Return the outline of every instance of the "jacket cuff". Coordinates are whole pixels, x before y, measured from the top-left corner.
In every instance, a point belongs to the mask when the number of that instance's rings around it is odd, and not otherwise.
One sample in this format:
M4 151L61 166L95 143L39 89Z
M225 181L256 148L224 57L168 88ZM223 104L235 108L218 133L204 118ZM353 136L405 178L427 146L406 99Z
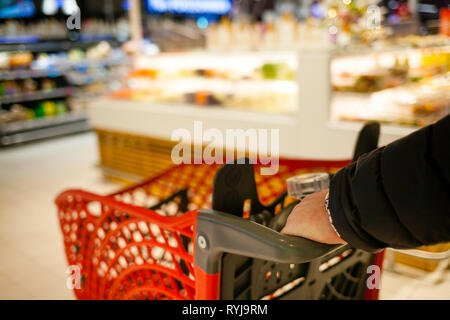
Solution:
M331 181L330 185L328 209L334 226L341 238L352 246L366 251L373 252L378 251L388 246L373 237L364 230L359 227L360 223L358 220L359 214L355 205L349 195L351 195L350 184L347 180L351 175L350 172L355 168L355 163L353 163L348 166L338 171Z

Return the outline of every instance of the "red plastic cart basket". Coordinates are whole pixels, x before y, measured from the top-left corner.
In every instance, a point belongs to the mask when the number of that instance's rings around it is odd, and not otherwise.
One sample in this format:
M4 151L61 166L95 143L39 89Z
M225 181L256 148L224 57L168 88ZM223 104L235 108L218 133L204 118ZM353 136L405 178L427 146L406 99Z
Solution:
M361 298L376 299L379 292L375 289L366 291L364 282L367 277L363 269L368 263L381 265L382 255L371 255L345 246L310 263L295 264L271 261L271 257L245 257L228 252L226 257L221 256L222 270L212 273L199 266L194 255L196 234L203 231L196 228L199 216L210 218L199 209L211 208L211 195L214 176L220 165L197 165L179 165L152 179L110 195L103 196L80 190L69 190L60 194L55 201L63 237L68 264L78 266L81 271L81 287L74 290L77 299L231 299L290 298L299 296L289 294L295 288L308 285L314 287L313 282L307 276L314 265L323 280L315 289L303 292L316 292L313 297L310 293L302 293L299 297L324 299L343 298ZM263 204L269 203L286 190L285 179L291 176L308 172L321 171L333 172L346 165L350 161L326 161L280 160L279 173L271 176L261 176L256 165L255 178L258 188L258 196ZM345 260L351 256L356 260L345 266ZM204 242L202 248L213 244ZM255 278L262 275L263 282ZM367 264L361 263L363 255ZM254 283L259 283L261 287L256 288Z

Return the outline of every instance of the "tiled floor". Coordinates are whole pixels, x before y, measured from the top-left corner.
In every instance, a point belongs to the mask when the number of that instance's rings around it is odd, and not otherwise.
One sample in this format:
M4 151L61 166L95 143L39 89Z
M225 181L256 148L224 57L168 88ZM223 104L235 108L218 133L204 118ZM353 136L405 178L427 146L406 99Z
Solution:
M66 188L78 187L101 193L107 193L119 188L103 180L100 170L96 168L97 158L96 138L92 133L87 133L0 150L0 299L74 299L73 293L66 287L66 263L53 200L57 194ZM445 281L438 285L428 285L417 279L421 277L410 277L389 272L384 272L382 280L381 299L450 299L450 276L447 272Z

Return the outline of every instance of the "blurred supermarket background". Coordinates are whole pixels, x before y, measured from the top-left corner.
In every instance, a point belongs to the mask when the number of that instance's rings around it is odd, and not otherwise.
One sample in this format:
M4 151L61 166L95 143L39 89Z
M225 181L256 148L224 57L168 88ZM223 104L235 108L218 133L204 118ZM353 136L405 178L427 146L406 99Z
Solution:
M176 128L192 129L194 120L202 120L204 128L231 129L280 129L280 157L297 159L350 160L357 133L365 121L375 120L381 123L381 145L393 141L450 113L450 5L448 0L100 0L0 0L0 299L73 299L74 295L66 286L66 261L61 233L53 200L63 190L72 187L108 194L126 185L152 177L172 167L171 150L175 143L170 138ZM390 251L386 253L381 299L450 299L449 258L435 260ZM423 248L428 252L446 252L450 244Z

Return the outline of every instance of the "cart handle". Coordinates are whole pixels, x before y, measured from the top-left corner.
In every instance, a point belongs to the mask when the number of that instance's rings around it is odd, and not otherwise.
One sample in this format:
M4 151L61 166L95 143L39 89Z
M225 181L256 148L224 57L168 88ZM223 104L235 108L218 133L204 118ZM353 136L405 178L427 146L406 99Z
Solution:
M300 237L285 235L255 222L229 214L214 210L198 210L195 240L195 265L208 274L219 274L221 257L223 253L229 253L281 263L288 263L297 264L309 262L324 256L342 247L344 245L330 245L317 242Z

